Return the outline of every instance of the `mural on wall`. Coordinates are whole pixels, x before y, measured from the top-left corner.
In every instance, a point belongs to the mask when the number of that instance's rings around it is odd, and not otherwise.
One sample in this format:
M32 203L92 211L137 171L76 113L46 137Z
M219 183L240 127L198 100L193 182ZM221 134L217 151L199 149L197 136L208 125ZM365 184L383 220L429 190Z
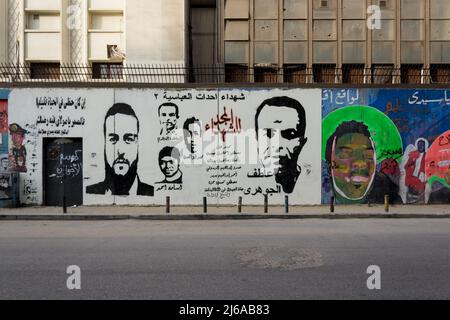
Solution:
M158 107L158 114L160 122L161 127L160 136L163 140L165 138L167 139L174 138L173 136L178 134L179 107L174 103L164 103Z
M449 157L445 151L437 152L436 141L445 141L442 137L449 127L450 121L450 91L443 90L354 89L328 89L323 91L322 99L323 115L323 126L322 156L323 162L322 191L322 203L329 203L333 195L338 203L355 203L382 202L385 194L390 195L390 201L394 203L448 203L448 189L444 183ZM432 174L427 169L431 163L436 167ZM441 163L443 172L438 174L437 163ZM426 160L432 158L432 154L441 160Z
M14 123L9 126L9 132L11 141L10 142L11 147L10 149L9 160L11 171L15 172L19 172L26 173L27 171L27 152L24 143L25 137L28 131L24 129L19 125Z
M426 157L425 164L426 178L428 182L427 187L429 187L429 193L427 202L431 204L440 203L450 203L450 130L444 133L437 138L429 149Z
M306 126L306 120L305 111L302 105L297 100L287 97L275 97L264 101L257 109L255 117L255 126L258 142L258 153L260 162L263 166L262 171L265 177L274 176L276 181L282 188L285 193L292 194L302 170L301 166L297 163L301 152L308 140L305 136Z
M85 193L103 195L108 194L120 196L136 195L141 196L154 196L154 187L144 183L140 179L138 175L139 147L139 132L140 128L139 121L133 109L130 105L123 103L117 103L112 106L106 114L103 125L104 143L105 177L104 181L87 187Z
M410 145L406 148L402 162L400 167L401 171L401 177L400 184L401 196L404 203L419 202L425 202L425 199L429 197L430 190L428 187L425 169L425 161L429 146L429 142L425 139L419 138L414 145Z
M4 90L0 90L0 173L5 173L10 170L9 165L9 142L8 111L8 102L6 99L2 99L2 93L7 96L7 92L4 92Z
M42 164L42 138L82 138L83 148L83 204L160 204L165 202L165 197L170 195L172 204L200 204L204 196L218 204L235 204L240 196L248 204L262 204L265 195L269 195L271 204L283 204L285 195L290 195L291 204L319 204L321 199L320 135L321 121L321 89L223 89L199 89L177 90L141 89L17 89L12 93L11 103L17 106L9 117L26 131L23 142L27 156L27 174L21 177L24 187L21 201L28 204L39 204L43 202Z
M203 159L202 150L202 124L200 120L194 117L192 117L187 119L184 123L183 128L183 133L187 152L188 151L189 155L192 160L199 159Z
M384 161L396 161L402 156L402 145L401 138L393 122L381 112L374 108L366 106L350 106L334 111L323 120L323 158L326 162L327 172L335 198L338 203L361 203L365 202L378 203L383 202L385 194L389 194L393 202L398 203L398 187L395 181L376 168Z
M9 199L11 196L11 186L10 182L11 176L8 174L0 174L0 199Z
M183 184L183 175L180 168L181 163L180 158L180 153L178 149L174 147L164 147L159 154L159 165L162 172L164 176L164 180L157 183L162 184Z

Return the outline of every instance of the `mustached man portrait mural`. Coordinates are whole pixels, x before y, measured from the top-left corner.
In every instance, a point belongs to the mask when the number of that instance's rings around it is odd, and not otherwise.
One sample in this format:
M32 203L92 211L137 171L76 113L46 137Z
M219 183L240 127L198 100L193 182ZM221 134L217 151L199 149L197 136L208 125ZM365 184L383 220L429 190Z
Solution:
M301 103L294 99L284 96L271 98L266 100L258 107L255 118L255 129L257 134L258 144L258 155L264 171L264 175L273 175L276 181L282 188L285 193L292 194L302 170L301 166L298 163L299 156L308 140L305 136L306 128L306 121L305 110Z

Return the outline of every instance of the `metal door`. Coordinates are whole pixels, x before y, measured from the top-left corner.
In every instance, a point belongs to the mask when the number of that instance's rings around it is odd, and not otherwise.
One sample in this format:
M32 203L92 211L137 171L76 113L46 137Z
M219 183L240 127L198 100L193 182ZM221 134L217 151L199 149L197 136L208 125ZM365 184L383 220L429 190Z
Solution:
M83 162L82 139L66 139L48 140L44 140L45 158L45 204L48 206L62 206L65 197L66 206L82 205L83 201L83 171L82 173Z

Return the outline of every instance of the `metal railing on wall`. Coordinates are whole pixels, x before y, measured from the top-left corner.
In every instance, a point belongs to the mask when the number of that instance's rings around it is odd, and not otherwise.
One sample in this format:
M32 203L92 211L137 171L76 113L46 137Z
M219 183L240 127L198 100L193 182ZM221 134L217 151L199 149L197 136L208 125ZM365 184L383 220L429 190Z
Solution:
M258 83L319 84L381 85L386 86L404 84L450 84L450 65L433 65L429 68L424 68L419 65L404 65L397 67L390 65L374 65L369 68L364 65L348 64L338 68L334 65L318 64L310 68L303 65L286 65L282 67L266 66L257 66L250 68L244 65L200 65L193 67L171 64L160 65L156 64L103 64L99 66L90 65L45 63L41 64L8 64L2 63L0 67L0 82L5 83L117 83L154 84L181 84L185 83L202 84L243 83Z

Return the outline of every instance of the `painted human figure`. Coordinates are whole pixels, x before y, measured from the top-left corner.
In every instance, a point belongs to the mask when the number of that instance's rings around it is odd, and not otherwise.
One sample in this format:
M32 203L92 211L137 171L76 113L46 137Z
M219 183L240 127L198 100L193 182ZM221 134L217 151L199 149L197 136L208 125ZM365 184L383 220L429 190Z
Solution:
M307 141L305 136L306 126L306 117L304 108L298 101L288 97L275 97L266 100L258 107L255 118L255 125L258 142L258 152L259 160L262 164L265 176L275 175L275 180L282 188L285 193L289 194L293 192L302 170L298 162L300 154Z
M139 152L139 145L138 141L139 135L139 121L134 111L130 105L123 103L116 103L108 111L105 117L104 124L104 134L105 140L104 149L105 177L104 181L86 188L87 194L95 194L123 196L135 195L142 196L154 196L154 187L141 182L137 172L138 168Z
M183 184L183 175L180 168L180 153L178 149L173 147L165 147L160 151L159 156L159 164L161 171L164 175L164 180L158 183L163 184Z
M385 193L389 195L392 202L398 202L398 188L386 174L377 171L377 161L375 144L367 126L364 123L356 121L347 121L338 126L333 135L328 139L326 149L326 159L330 177L331 177L332 185L337 202L342 203L362 203L369 201L372 203L383 203Z
M178 128L179 110L177 105L173 103L165 103L160 106L158 112L159 117L161 126L160 136L169 136L175 133Z
M12 146L10 152L9 159L12 171L19 172L23 172L23 173L27 172L26 163L26 158L27 154L25 146L23 145L25 138L25 136L28 132L19 125L14 123L9 126L10 136L11 136Z
M192 158L200 158L202 155L202 136L201 138L202 130L202 126L200 120L194 117L193 117L186 120L183 126L184 138L187 149L191 155Z
M425 191L429 192L426 188L427 180L425 170L425 160L429 144L427 140L421 138L416 141L416 145L408 147L405 153L405 157L402 164L402 169L404 177L404 185L403 200L405 204L414 198L417 201L425 202Z
M8 157L5 156L0 159L0 172L2 172L4 173L9 171L9 161Z

